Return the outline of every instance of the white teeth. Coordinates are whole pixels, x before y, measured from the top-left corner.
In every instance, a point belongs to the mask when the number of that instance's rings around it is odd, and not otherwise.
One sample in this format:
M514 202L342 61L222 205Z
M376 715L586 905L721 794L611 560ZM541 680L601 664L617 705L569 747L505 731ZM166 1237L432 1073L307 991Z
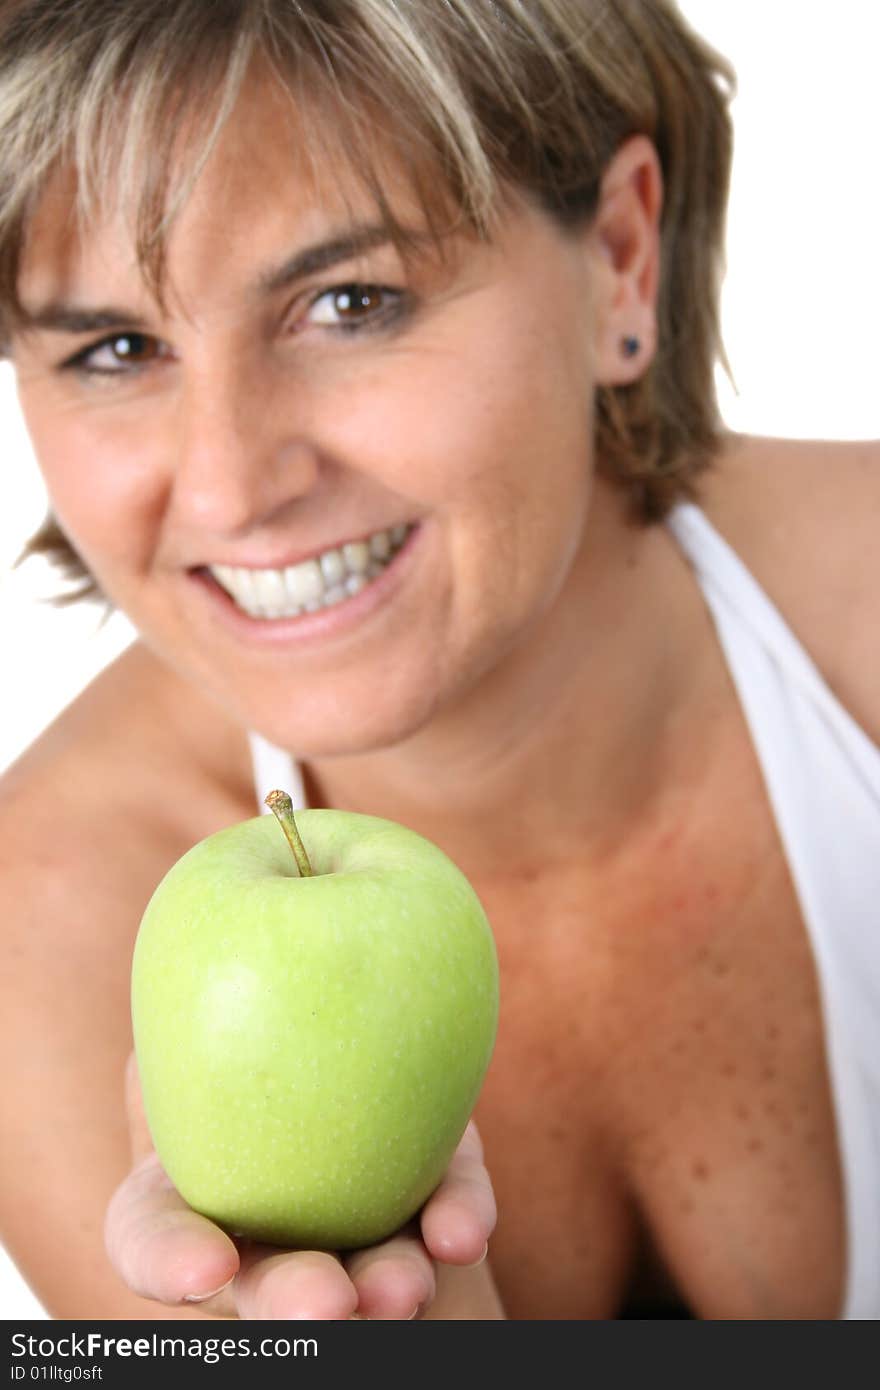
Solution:
M388 532L379 532L370 539L369 546L369 550L372 557L377 560L383 561L388 559L391 549L391 538Z
M254 600L257 605L269 616L274 616L275 611L283 608L287 597L284 576L279 570L267 570L252 571L250 578Z
M302 608L312 602L320 602L324 592L324 580L319 563L315 560L310 560L295 566L286 568L283 573L283 582L286 593L286 606L293 604Z
M359 575L365 573L370 560L370 550L367 542L359 541L344 545L342 549L343 557L349 571Z
M330 588L342 582L346 573L346 567L342 552L338 550L330 550L320 556L320 567L326 588Z
M253 617L272 619L294 616L340 603L357 593L382 572L409 533L409 525L398 525L389 530L378 532L366 539L346 543L340 548L331 549L314 558L284 569L251 569L222 565L210 567L213 575L241 608Z
M236 585L236 597L242 606L252 611L259 611L259 600L256 590L255 576L257 572L250 570L233 570L233 575Z

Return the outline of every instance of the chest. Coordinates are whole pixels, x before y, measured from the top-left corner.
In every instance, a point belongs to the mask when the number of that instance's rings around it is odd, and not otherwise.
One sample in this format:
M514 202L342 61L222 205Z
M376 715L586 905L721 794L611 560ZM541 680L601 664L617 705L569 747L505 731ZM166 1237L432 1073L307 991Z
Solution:
M514 892L487 885L480 890L498 939L502 1003L498 1042L477 1112L498 1199L499 1223L492 1245L493 1268L510 1316L521 1318L613 1318L629 1302L684 1303L700 1317L834 1317L838 1309L844 1260L840 1177L814 962L783 854L758 787L739 828L720 838L718 824L662 824L634 851L587 872L572 866L549 881L517 884Z

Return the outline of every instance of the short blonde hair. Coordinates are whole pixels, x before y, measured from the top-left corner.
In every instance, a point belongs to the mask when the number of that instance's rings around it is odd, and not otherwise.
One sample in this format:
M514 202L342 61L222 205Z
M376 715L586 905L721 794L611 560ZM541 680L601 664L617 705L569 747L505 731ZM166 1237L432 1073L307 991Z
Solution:
M490 235L492 212L504 187L519 188L566 226L584 223L594 211L604 167L625 138L648 135L658 151L665 182L656 356L635 384L597 391L596 452L600 470L628 491L634 515L647 522L662 518L677 499L694 494L693 480L717 451L721 429L715 390L715 365L724 359L718 321L732 139L729 105L735 82L728 64L688 27L672 0L237 0L0 0L0 346L16 328L18 270L30 220L52 173L73 166L84 216L118 198L131 208L137 256L148 283L160 295L165 237L255 61L267 63L288 89L317 146L327 134L349 153L352 173L365 180L394 236L406 234L394 224L375 159L377 129L394 144L433 227L438 217L438 188L481 235ZM45 554L81 586L57 601L97 595L97 587L51 513L22 555ZM186 147L169 157L175 130L187 129Z

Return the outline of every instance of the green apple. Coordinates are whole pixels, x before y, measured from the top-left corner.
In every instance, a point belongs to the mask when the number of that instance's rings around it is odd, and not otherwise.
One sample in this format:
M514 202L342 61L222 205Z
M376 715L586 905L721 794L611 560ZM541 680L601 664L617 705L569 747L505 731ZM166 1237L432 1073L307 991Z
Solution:
M132 965L132 1021L146 1114L156 1149L170 1177L188 1204L234 1234L292 1247L344 1249L376 1243L410 1219L441 1179L474 1106L494 1047L498 1012L498 969L493 937L479 898L463 874L439 848L407 828L387 820L333 810L292 812L285 793L266 798L278 817L262 815L209 836L179 859L153 893L139 928Z

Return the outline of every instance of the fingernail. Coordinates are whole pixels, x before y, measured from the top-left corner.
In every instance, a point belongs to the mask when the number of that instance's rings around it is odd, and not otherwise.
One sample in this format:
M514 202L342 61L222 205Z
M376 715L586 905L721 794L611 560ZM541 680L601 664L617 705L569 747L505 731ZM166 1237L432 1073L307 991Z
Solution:
M472 1263L462 1267L467 1268L477 1268L486 1260L488 1253L488 1240L485 1244L482 1252L478 1259Z
M226 1281L217 1288L209 1292L201 1294L191 1294L185 1295L182 1301L186 1303L200 1304L216 1296L231 1285L235 1276L233 1275Z

